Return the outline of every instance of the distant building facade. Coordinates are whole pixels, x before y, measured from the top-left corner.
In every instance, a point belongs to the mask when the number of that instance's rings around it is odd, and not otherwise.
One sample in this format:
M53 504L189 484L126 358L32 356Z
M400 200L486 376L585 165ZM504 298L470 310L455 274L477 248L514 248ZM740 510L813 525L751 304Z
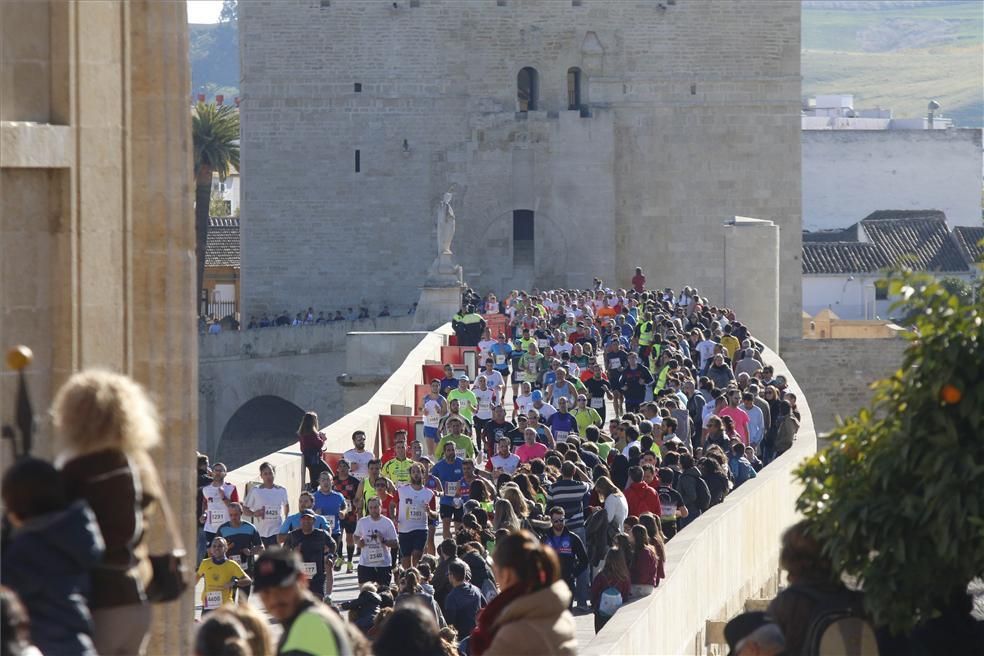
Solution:
M502 293L513 288L589 285L596 274L612 286L627 286L636 265L659 285L696 284L708 297L722 298L724 274L722 224L735 214L771 220L781 227L781 290L784 334L800 334L800 11L799 4L721 0L646 2L478 0L424 0L389 2L291 0L240 4L242 80L242 293L244 315L308 305L352 305L380 300L399 306L416 297L436 251L435 207L442 193L453 187L458 224L453 249L471 287Z
M886 208L905 210L937 209L943 212L951 226L979 226L981 222L982 171L982 130L953 128L951 120L934 116L931 130L929 116L905 119L895 118L890 109L855 109L851 95L818 96L804 108L802 118L802 194L803 228L810 231L846 228L855 218Z
M890 298L886 289L877 287L875 283L884 277L884 270L899 264L940 277L954 277L972 282L978 273L975 263L980 260L982 253L978 243L984 236L984 227L958 227L951 230L943 213L935 210L920 211L878 211L842 230L803 232L803 311L813 316L825 309L832 310L839 317L847 320L885 318L890 317L890 307L896 299Z

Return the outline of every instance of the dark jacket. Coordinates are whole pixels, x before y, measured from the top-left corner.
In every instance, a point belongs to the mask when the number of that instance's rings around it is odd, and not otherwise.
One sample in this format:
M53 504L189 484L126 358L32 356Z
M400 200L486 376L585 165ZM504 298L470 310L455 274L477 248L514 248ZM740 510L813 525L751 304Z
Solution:
M115 448L79 455L65 463L62 472L69 498L86 500L95 514L105 545L104 556L91 573L92 583L89 606L95 609L142 603L146 601L144 589L153 577L143 530L154 520L150 515L161 494L160 482L152 461L144 454L135 454L130 457Z
M14 531L7 549L3 554L2 583L17 592L31 617L33 641L43 654L71 655L96 653L90 637L92 632L91 618L86 599L90 588L89 571L101 559L105 547L95 515L85 501L77 501L65 510L33 518Z
M480 590L470 583L466 582L450 591L445 601L445 621L457 630L459 636L468 636L475 627L477 614L484 604L484 599Z
M687 523L709 507L710 501L710 496L707 484L702 477L696 466L688 469L681 474L677 488L676 488L683 498L689 514Z
M559 559L562 569L562 576L572 587L577 576L587 568L588 564L587 554L582 541L578 535L566 528L559 536L550 531L542 542L554 549Z
M434 589L434 596L439 605L443 608L446 598L452 587L449 577L448 570L451 561L448 559L440 561L431 579L431 583Z
M710 496L710 507L722 503L729 490L729 482L727 476L721 472L716 470L708 472L703 477L708 489Z
M605 558L616 534L620 531L622 527L616 527L614 522L608 522L607 513L603 508L591 514L586 520L585 527L587 542L585 546L589 564L594 567L601 563Z

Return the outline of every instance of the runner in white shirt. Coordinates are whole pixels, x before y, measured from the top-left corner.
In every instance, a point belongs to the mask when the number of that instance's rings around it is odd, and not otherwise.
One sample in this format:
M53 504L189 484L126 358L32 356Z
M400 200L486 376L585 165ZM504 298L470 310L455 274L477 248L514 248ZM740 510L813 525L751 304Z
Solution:
M476 418L482 420L482 422L476 422L477 427L480 427L482 423L491 420L492 414L492 407L498 403L498 396L494 390L488 386L486 378L484 374L480 374L477 379L478 386L472 390L476 397L478 402L478 409L475 414Z
M423 553L427 540L429 519L437 519L438 515L435 494L433 490L423 486L423 465L416 463L410 468L410 483L397 488L398 528L398 536L403 569L416 565Z
M373 454L365 449L366 435L364 431L358 430L352 433L352 440L355 448L347 450L342 457L350 464L350 474L360 481L366 477L368 473L368 462L373 459Z
M512 416L512 420L515 422L518 415L526 416L533 405L532 395L532 389L530 383L524 382L521 386L520 394L515 397Z
M254 519L254 524L265 546L277 546L280 527L289 513L289 502L286 488L274 484L275 470L270 463L265 462L260 465L260 474L262 481L262 485L255 485L250 488L244 505L247 511Z
M381 586L388 587L391 581L392 562L389 550L399 545L396 528L390 519L381 515L381 500L377 497L372 497L367 503L369 515L360 518L356 527L355 535L361 551L357 573L359 585L372 581Z
M505 388L505 382L501 373L493 368L493 358L489 357L485 362L485 369L480 372L481 375L486 377L488 386L490 388L498 394L501 400L503 396Z
M497 477L501 473L513 475L520 463L520 458L511 452L511 440L507 437L501 437L498 442L498 448L497 452L491 459L493 470L493 475Z
M202 488L202 492L205 502L204 512L200 520L203 525L207 544L210 544L219 526L230 520L227 507L230 503L239 501L238 493L234 485L224 482L227 471L226 466L222 463L215 463L212 468L213 483Z
M440 393L440 379L433 379L431 383L430 392L425 396L419 409L424 421L424 435L426 439L428 455L433 453L440 436L439 428L442 419L448 412L448 405L446 400Z
M479 349L479 357L478 361L479 363L483 362L490 357L490 347L497 342L492 337L490 328L486 328L481 339L477 345Z

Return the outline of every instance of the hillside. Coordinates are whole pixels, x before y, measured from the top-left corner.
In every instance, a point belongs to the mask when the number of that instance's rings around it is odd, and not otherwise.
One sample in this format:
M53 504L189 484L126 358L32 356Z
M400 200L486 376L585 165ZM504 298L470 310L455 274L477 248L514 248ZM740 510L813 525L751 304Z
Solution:
M216 94L223 94L230 100L239 94L240 75L239 68L238 31L236 22L211 24L189 24L190 59L192 78L192 94L205 93L210 101Z
M858 108L876 107L891 108L898 117L924 116L928 100L936 98L942 105L943 114L952 118L958 126L981 127L984 122L984 97L982 55L984 44L984 5L976 0L926 0L911 2L896 0L806 0L803 4L802 29L802 92L804 96L828 93L853 93Z

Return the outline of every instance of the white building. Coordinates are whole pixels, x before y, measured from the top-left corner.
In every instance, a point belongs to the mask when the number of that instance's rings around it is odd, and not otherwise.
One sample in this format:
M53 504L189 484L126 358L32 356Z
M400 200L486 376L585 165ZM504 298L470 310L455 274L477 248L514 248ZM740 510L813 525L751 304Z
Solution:
M238 170L232 169L224 181L220 180L219 175L214 172L212 182L212 197L220 196L226 207L227 216L238 216L240 205L240 176Z
M876 288L875 281L884 278L884 270L898 264L905 264L914 269L932 273L938 277L955 277L970 281L974 279L977 269L973 264L981 258L981 250L977 245L984 236L984 227L958 227L950 231L945 215L937 210L911 211L877 211L845 229L803 233L803 310L813 316L823 309L831 309L842 319L860 319L889 318L892 302L884 289Z
M903 119L893 117L891 110L878 108L855 110L852 95L819 96L804 107L801 120L803 228L809 231L845 228L844 216L864 216L887 207L905 210L937 209L943 212L951 226L979 226L981 221L982 145L981 129L954 129L950 120L933 115L933 129L929 129L928 107L926 117Z

